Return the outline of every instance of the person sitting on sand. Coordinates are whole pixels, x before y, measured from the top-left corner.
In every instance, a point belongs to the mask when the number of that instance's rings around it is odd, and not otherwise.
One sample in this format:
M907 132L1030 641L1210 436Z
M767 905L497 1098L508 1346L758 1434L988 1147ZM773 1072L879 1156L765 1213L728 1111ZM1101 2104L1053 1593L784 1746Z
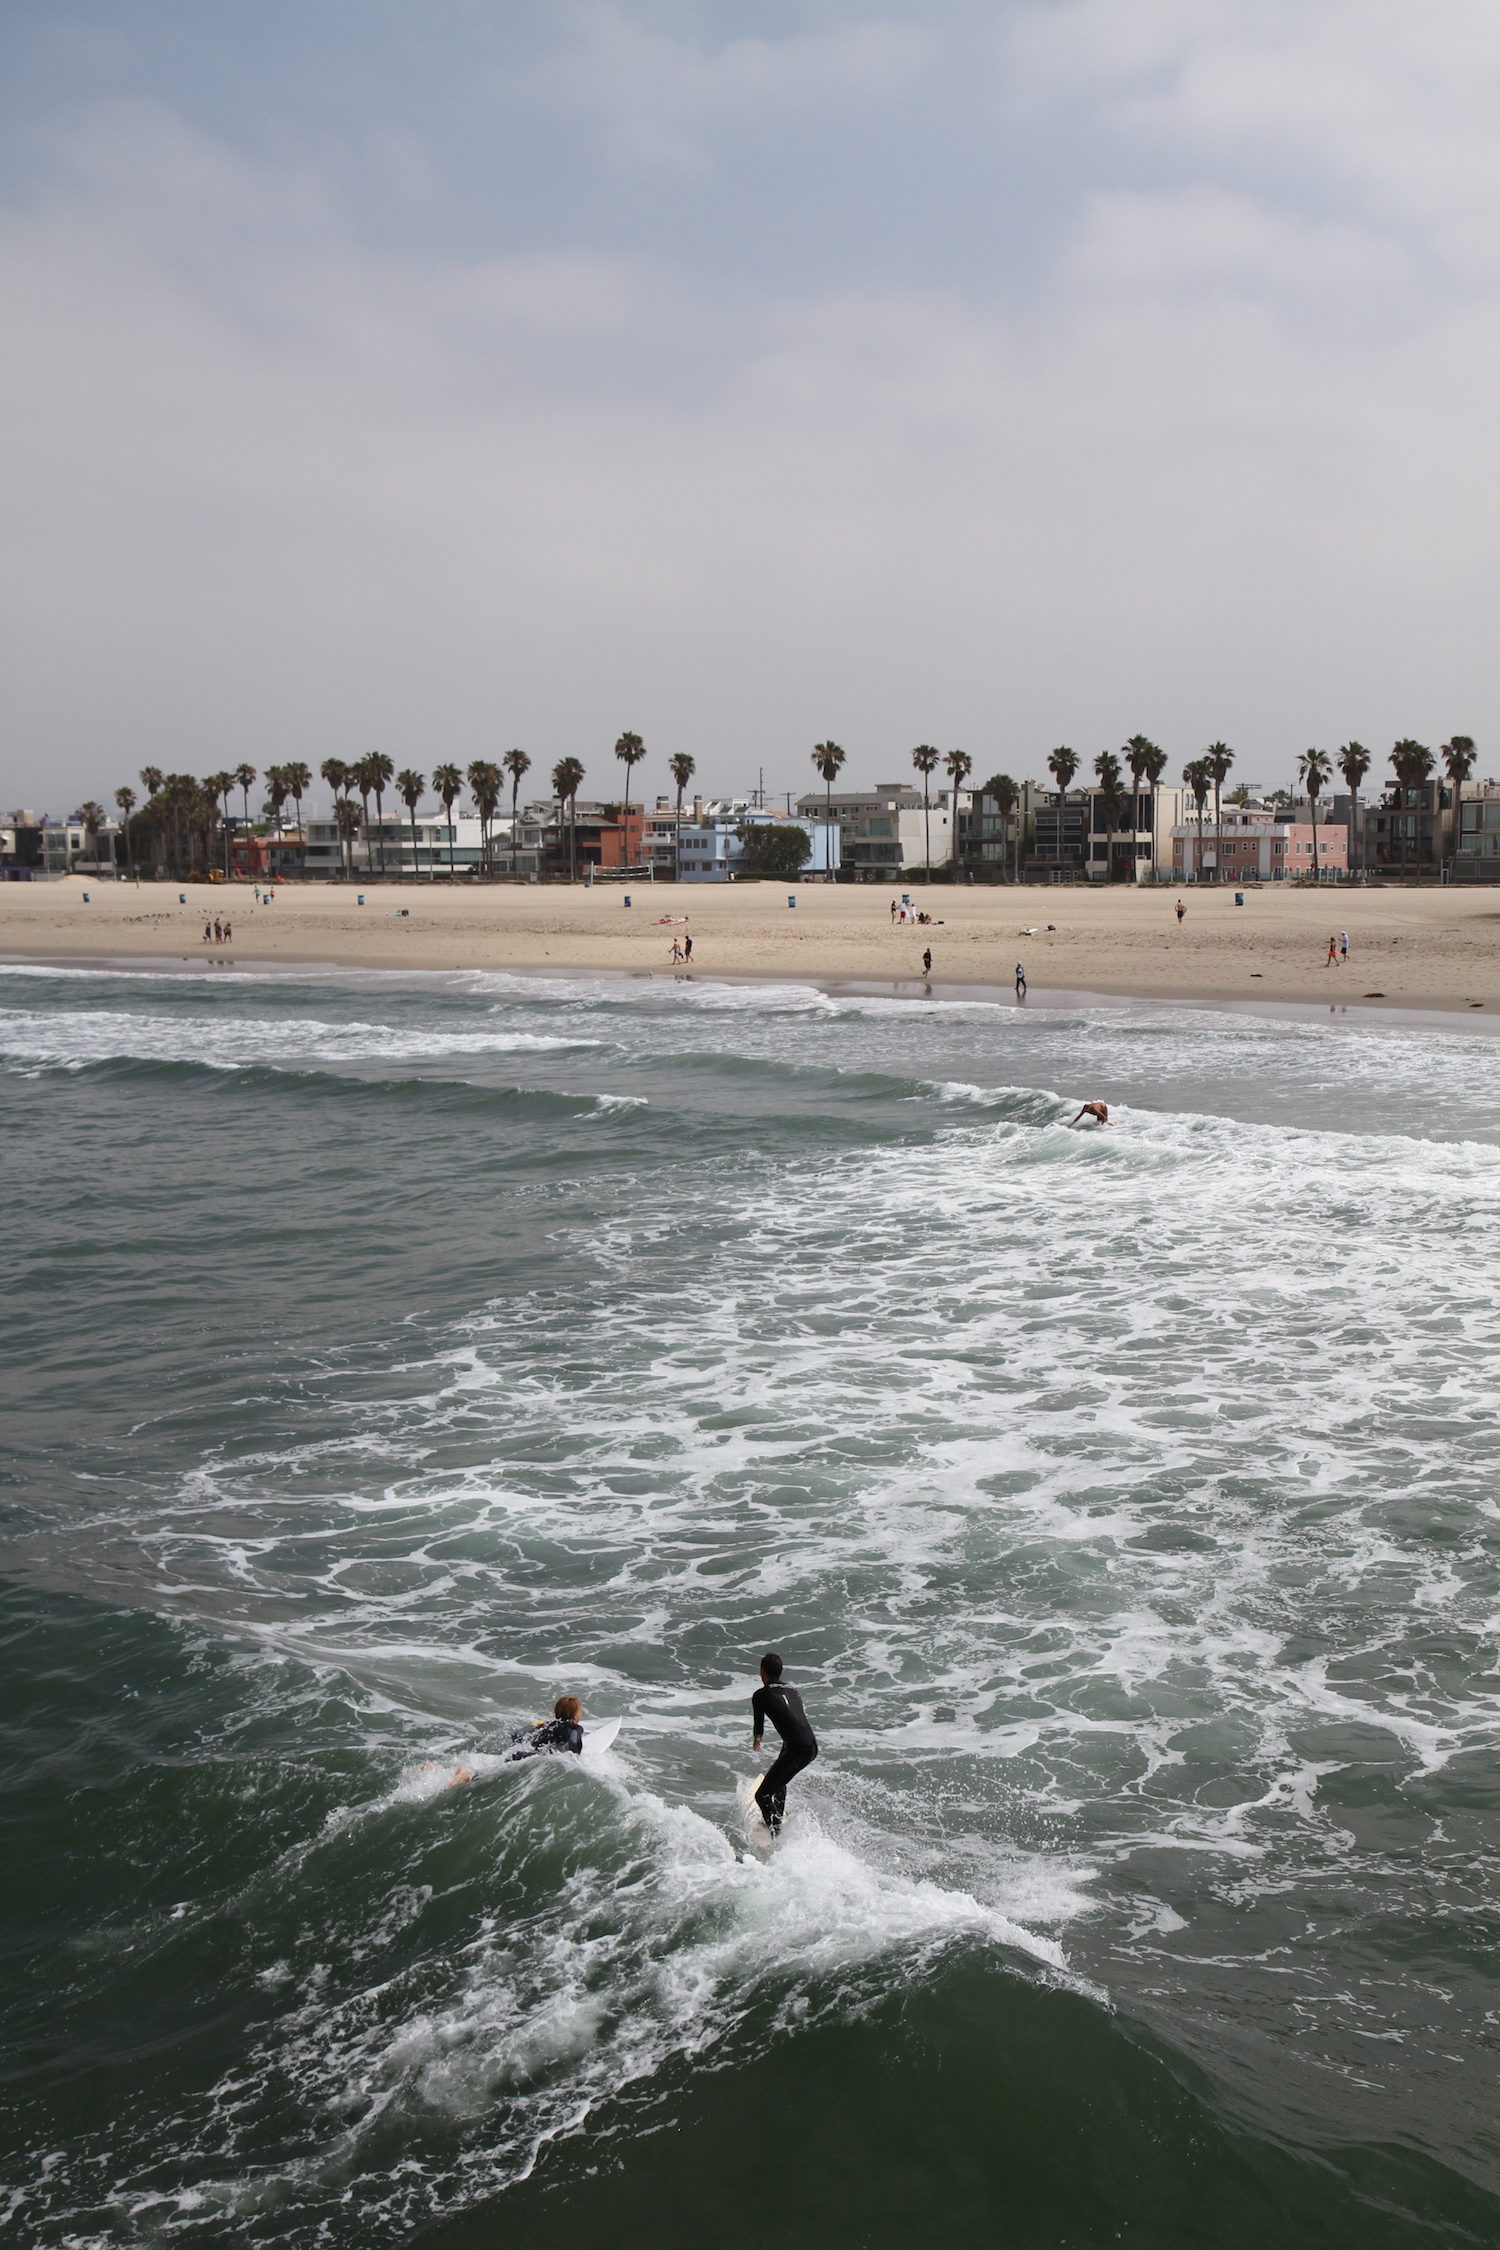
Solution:
M1070 1126L1077 1126L1086 1116L1101 1125L1110 1125L1107 1104L1101 1101L1086 1101L1080 1108L1075 1118L1069 1121Z
M566 1695L556 1700L553 1719L513 1729L511 1759L515 1760L540 1754L565 1751L581 1755L584 1743L582 1724L583 1704L577 1696Z

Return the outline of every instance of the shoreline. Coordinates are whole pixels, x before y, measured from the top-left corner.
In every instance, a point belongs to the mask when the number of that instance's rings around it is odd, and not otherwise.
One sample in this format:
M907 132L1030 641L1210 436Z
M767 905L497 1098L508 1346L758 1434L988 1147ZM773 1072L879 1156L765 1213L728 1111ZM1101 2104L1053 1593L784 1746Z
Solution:
M1447 1022L1500 1018L1500 893L1459 890L1327 895L1296 890L1251 894L1236 908L1229 886L1184 892L1130 886L1034 893L978 886L910 887L925 924L894 922L887 892L867 886L679 885L464 890L407 886L292 885L262 899L247 885L96 883L73 877L49 886L0 885L0 956L19 964L127 969L130 963L389 973L486 971L538 976L696 977L920 1000L928 993L1016 1007L1013 967L1024 961L1033 1007L1143 1002L1240 1012ZM692 938L692 967L671 960L675 943ZM213 938L214 919L232 923L232 939Z
M86 954L48 955L0 952L0 969L29 968L83 974L209 974L218 966L228 975L286 977L348 974L422 980L475 973L559 981L585 977L625 983L706 984L752 987L791 986L837 998L880 998L912 1004L969 1002L1001 1009L1055 1011L1093 1005L1125 1007L1134 1003L1286 1022L1319 1022L1328 1017L1369 1019L1385 1028L1500 1031L1500 1013L1475 1010L1461 1002L1398 1005L1370 999L1315 1001L1272 993L1249 997L1217 991L1152 990L1139 987L1070 987L1030 984L1026 1000L1019 1000L1011 987L977 978L876 979L767 972L654 970L607 964L557 966L536 963L419 965L396 958L321 957L298 960L182 954Z

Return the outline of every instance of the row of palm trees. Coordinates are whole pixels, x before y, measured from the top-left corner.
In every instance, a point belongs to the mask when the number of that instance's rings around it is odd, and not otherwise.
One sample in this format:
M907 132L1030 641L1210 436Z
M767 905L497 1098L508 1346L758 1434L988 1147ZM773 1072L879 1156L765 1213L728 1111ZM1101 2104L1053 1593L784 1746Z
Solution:
M155 855L178 871L215 862L219 842L228 873L231 793L240 791L245 825L250 826L249 791L259 777L254 766L244 764L200 778L147 766L140 772L145 804L128 785L114 791L132 872L142 823L154 837ZM408 810L416 859L416 810L429 784L413 767L397 771L387 754L372 753L355 762L326 758L318 770L332 793L347 874L352 872L352 845L362 829L368 832L374 798L379 872L385 872L385 793L391 789ZM508 780L511 794L512 867L520 785L533 763L524 751L512 748L498 763L477 759L461 772L452 762L435 766L430 780L449 827L449 872L454 871L453 808L467 784L481 824L481 868L492 873L496 815ZM1103 751L1092 762L1108 833L1123 834L1139 828L1139 796L1160 786L1168 763L1165 751L1138 733L1116 752ZM1353 739L1333 755L1311 748L1297 760L1297 772L1312 810L1314 876L1320 869L1317 805L1336 769L1347 785L1355 828L1360 794L1373 764L1369 750ZM1222 835L1222 791L1236 760L1233 750L1217 741L1181 769L1198 822L1200 869L1207 802L1212 792L1215 835ZM968 755L920 743L910 754L923 788L925 874L931 879L930 783L940 765L947 771L956 797L974 768ZM290 762L267 768L265 814L279 826L289 800L302 829L302 801L313 777L306 763ZM1389 755L1403 807L1433 778L1438 760L1426 746L1404 737ZM587 771L577 757L564 757L551 769L552 790L568 830L570 874L576 874L577 797ZM1471 776L1478 755L1472 738L1456 734L1437 754L1454 793L1455 849L1460 785ZM1020 826L1012 821L1023 792L1013 777L999 772L983 786L999 811L1013 846L1015 877L1020 874ZM817 743L810 756L825 785L825 820L832 830L832 789L847 760L844 749L832 739ZM625 731L613 747L626 772L624 812L628 836L631 774L648 753L640 735ZM1045 759L1059 792L1065 796L1081 770L1078 754L1063 744ZM680 752L669 759L680 832L684 794L697 769L693 757ZM78 815L95 849L108 815L91 799ZM1408 857L1409 824L1403 820L1400 841L1403 867Z

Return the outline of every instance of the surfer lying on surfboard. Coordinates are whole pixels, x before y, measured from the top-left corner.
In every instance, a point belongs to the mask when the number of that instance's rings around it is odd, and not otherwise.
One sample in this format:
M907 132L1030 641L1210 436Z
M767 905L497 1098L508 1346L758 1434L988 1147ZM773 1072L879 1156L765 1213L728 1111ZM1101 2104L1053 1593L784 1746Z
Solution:
M783 1659L775 1652L767 1652L760 1661L761 1686L752 1697L753 1750L760 1751L765 1721L769 1720L783 1743L780 1752L753 1795L768 1829L775 1834L783 1823L787 1784L818 1756L818 1745L798 1691L783 1682Z
M1108 1125L1110 1121L1107 1104L1101 1101L1085 1101L1074 1118L1069 1121L1070 1126L1077 1126L1086 1116L1102 1125Z
M580 1723L584 1707L578 1696L564 1695L556 1701L552 1720L516 1728L512 1732L512 1743L517 1746L510 1753L511 1760L553 1752L568 1752L581 1755L584 1747L584 1732Z

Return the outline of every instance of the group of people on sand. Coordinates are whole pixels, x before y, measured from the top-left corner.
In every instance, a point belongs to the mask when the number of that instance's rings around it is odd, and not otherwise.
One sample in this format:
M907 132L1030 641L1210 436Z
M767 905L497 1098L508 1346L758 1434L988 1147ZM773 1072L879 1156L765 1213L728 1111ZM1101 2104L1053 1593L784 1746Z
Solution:
M785 1818L787 1786L818 1756L818 1743L798 1690L784 1679L784 1660L778 1652L768 1650L759 1661L760 1685L752 1696L752 1749L760 1753L767 1725L780 1739L780 1750L754 1792L754 1800L769 1831L775 1835ZM558 1753L581 1755L584 1747L583 1704L578 1696L564 1695L555 1702L552 1719L514 1728L509 1762ZM460 1764L446 1785L451 1788L474 1780L473 1769Z
M223 943L232 941L232 924L228 921L216 917L210 922L206 922L203 937L203 943Z
M693 938L691 934L686 934L681 938L674 937L671 957L674 963L691 963L693 956Z
M1339 933L1337 937L1330 936L1325 965L1343 965L1348 960L1349 946L1347 931Z

